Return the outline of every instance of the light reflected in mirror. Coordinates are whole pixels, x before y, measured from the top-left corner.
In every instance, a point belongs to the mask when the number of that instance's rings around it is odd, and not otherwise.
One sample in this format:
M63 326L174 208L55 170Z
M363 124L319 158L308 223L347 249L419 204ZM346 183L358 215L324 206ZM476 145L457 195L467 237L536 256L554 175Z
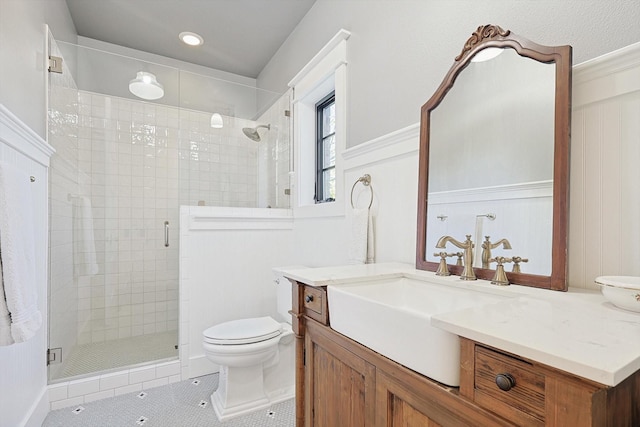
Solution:
M505 237L513 249L504 251L503 245L492 250L492 256L523 257L529 261L520 265L521 271L535 274L550 275L552 249L554 117L555 89L555 64L547 64L521 57L512 49L492 48L478 52L439 105L431 113L427 226L427 259L437 263L438 259L429 248L434 248L439 237L444 235L461 236L471 234L476 245L473 267L482 267L482 243L487 235L494 244ZM494 55L481 61L473 60L487 51ZM443 222L438 217L447 216Z

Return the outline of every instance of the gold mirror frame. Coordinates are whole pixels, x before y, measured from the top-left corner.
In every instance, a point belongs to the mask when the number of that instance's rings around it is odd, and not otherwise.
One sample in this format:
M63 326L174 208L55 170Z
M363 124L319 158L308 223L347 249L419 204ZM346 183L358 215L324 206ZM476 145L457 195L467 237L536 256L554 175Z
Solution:
M490 47L514 49L521 57L529 58L544 63L554 63L556 67L555 74L555 111L553 185L552 258L550 276L508 272L507 277L509 282L522 285L548 289L566 291L569 187L569 154L570 138L572 46L543 46L494 25L485 25L478 28L467 41L435 93L421 108L418 201L416 268L421 270L436 271L439 263L426 260L429 146L430 118L431 113L442 101L454 84L457 77L470 63L473 56L481 50ZM477 278L492 280L495 270L479 268L473 268ZM451 274L461 275L462 267L448 264ZM481 242L474 242L477 251ZM452 236L459 239L464 236Z

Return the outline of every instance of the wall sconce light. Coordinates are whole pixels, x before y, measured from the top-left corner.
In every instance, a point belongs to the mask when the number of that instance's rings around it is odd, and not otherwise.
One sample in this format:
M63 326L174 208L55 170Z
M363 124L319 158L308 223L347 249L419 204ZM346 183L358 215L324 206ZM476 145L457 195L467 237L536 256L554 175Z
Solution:
M222 116L218 113L213 113L211 117L211 127L214 128L223 128L223 120Z
M155 75L149 72L139 71L136 76L137 77L129 82L129 89L131 93L140 98L148 100L153 100L161 98L164 96L164 88L157 80Z

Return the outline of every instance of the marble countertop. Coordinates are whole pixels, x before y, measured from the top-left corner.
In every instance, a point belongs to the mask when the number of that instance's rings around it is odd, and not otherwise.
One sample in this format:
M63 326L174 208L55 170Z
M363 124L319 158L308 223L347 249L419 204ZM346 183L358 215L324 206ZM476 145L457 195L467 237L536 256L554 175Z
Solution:
M610 386L615 386L640 368L640 314L619 309L606 301L598 290L570 289L566 293L514 285L506 287L495 286L484 280L461 281L458 276L438 277L434 273L417 270L412 265L399 263L373 264L313 268L287 267L274 269L275 273L312 286L336 285L401 277L405 277L505 296L503 301L438 314L431 317L431 325L449 332L562 370Z

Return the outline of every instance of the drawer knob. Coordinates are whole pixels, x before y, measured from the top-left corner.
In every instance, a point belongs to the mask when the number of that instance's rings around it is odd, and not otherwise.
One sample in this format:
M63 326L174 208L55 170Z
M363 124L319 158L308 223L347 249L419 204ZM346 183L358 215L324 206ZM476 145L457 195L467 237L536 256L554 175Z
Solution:
M504 391L508 391L517 384L516 383L515 379L510 374L506 373L504 374L498 374L495 379L495 381L497 385L500 389Z
M306 295L305 300L308 303L312 302L314 298L313 299L313 295Z

